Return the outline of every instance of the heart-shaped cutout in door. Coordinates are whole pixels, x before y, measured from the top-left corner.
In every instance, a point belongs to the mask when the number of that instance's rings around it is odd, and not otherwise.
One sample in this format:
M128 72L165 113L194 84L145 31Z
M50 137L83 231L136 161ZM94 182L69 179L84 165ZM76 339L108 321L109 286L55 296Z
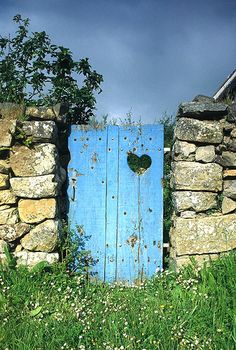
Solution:
M152 163L151 157L145 154L144 154L141 156L140 157L130 152L128 155L127 160L127 162L131 170L137 174L140 175L144 174L151 165Z

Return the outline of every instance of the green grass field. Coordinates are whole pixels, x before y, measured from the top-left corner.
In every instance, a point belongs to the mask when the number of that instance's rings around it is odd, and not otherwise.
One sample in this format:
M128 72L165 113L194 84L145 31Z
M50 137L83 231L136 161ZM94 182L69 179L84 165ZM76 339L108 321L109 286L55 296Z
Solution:
M91 349L116 350L126 349L145 350L204 349L224 349L231 350L236 349L236 255L232 254L213 262L210 267L199 268L193 264L178 273L166 271L157 275L151 280L142 285L133 287L121 286L111 286L100 284L88 284L81 275L70 275L62 266L50 268L37 266L34 270L7 268L0 268L0 350L24 350Z

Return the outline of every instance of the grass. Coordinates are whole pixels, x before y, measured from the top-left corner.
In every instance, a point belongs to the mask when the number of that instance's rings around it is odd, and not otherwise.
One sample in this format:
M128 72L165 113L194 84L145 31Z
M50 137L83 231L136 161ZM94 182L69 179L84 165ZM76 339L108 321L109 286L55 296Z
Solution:
M71 275L61 266L51 268L40 265L30 271L25 268L17 269L0 267L0 350L37 350L78 349L113 350L130 349L141 350L208 349L223 349L232 350L236 348L236 254L231 254L214 262L208 267L198 268L194 263L178 273L167 271L158 274L151 280L140 286L129 287L120 285L93 284L87 283L81 275Z

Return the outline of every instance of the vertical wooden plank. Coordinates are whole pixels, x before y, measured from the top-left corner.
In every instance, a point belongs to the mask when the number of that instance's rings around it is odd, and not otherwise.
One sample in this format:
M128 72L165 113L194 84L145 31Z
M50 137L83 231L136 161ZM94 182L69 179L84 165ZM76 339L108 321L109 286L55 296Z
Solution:
M139 251L139 227L138 204L138 194L139 182L138 175L133 172L129 167L127 161L128 152L132 151L136 152L137 147L139 140L137 128L133 126L125 127L119 127L119 180L118 203L118 224L117 247L117 280L120 281L134 282L138 277Z
M106 182L107 190L107 194L106 198L107 202L106 209L106 230L105 263L105 282L114 282L116 278L116 265L117 243L117 220L118 192L118 188L119 180L118 176L119 170L118 158L119 132L119 126L109 126L107 130L107 177L106 175L107 183Z
M163 125L143 125L140 137L141 146L140 153L149 155L151 157L152 163L149 169L144 174L140 176L140 205L141 227L140 235L141 235L140 267L140 271L144 278L153 276L157 268L162 268L163 222L163 191L162 186L163 168L164 146L163 134L164 136Z
M69 188L68 192L69 198L69 219L71 228L75 229L77 225L84 227L80 234L84 244L84 249L91 252L93 258L96 264L92 269L92 273L96 274L98 278L104 280L105 250L105 231L106 225L105 221L106 201L106 156L107 130L96 130L90 129L86 131L81 130L79 126L73 126L69 140L69 148L71 156L71 160L69 164Z
M162 192L163 146L163 127L156 125L146 125L141 127L119 127L111 126L105 130L92 130L84 131L78 126L73 126L69 140L69 147L71 154L71 160L68 168L69 182L68 192L69 202L69 215L70 227L74 228L78 225L83 226L84 232L82 238L84 242L84 249L91 251L93 257L97 262L93 269L99 279L111 282L115 280L132 283L140 277L151 277L157 268L162 266L162 213L163 209ZM151 167L142 175L138 175L131 170L127 163L128 151L141 156L146 153L151 157L152 161Z

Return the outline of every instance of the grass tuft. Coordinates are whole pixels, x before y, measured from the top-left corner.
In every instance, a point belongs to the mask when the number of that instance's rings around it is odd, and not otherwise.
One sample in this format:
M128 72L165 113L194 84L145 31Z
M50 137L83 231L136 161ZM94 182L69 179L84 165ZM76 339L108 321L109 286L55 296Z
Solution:
M194 262L179 272L166 271L159 273L151 280L146 282L140 286L109 285L100 283L89 283L78 273L69 273L65 268L58 266L50 267L42 264L30 271L23 267L19 269L0 267L0 349L19 350L91 349L114 350L130 349L141 350L168 350L183 349L232 350L236 348L236 254L231 254L215 261L208 267L199 268Z

